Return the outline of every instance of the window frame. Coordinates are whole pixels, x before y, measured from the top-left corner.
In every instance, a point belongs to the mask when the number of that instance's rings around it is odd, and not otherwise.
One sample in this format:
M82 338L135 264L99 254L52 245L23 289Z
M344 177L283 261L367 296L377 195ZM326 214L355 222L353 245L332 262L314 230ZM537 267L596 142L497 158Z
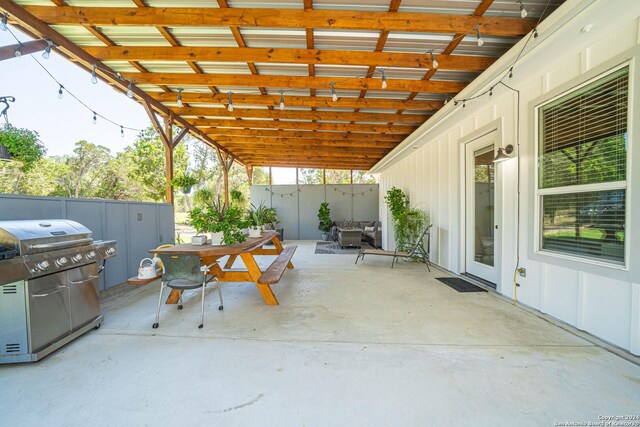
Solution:
M533 252L539 255L574 261L623 270L629 270L631 243L628 234L631 220L630 215L629 183L631 178L632 145L631 140L632 116L633 82L634 68L630 60L620 64L563 91L554 96L535 105L533 109L534 143L534 227ZM541 133L540 110L545 106L561 98L571 94L624 68L628 68L627 140L625 180L544 188L540 188L540 137ZM574 253L555 251L543 248L543 223L544 219L543 204L543 196L552 195L570 195L591 192L600 192L613 190L624 190L625 196L625 227L624 258L622 262L586 256Z

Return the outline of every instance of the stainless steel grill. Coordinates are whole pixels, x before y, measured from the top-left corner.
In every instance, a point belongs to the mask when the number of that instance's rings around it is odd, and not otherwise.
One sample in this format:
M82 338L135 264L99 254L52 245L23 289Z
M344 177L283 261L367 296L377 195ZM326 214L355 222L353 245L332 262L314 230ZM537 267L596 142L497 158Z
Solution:
M78 223L70 220L52 219L31 221L0 221L0 363L7 363L36 361L90 329L99 327L103 319L100 313L98 286L100 267L97 262L116 255L117 251L116 241L93 241L91 230Z

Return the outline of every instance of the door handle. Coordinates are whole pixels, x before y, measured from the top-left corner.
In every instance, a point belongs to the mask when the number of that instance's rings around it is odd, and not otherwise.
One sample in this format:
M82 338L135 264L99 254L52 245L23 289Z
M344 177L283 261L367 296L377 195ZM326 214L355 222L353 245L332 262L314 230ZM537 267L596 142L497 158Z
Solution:
M70 281L71 284L80 284L97 279L99 277L97 276L89 276L88 278L78 281Z
M67 289L65 285L64 287L60 287L55 290L51 292L40 294L31 294L32 297L46 297L55 294L64 290Z

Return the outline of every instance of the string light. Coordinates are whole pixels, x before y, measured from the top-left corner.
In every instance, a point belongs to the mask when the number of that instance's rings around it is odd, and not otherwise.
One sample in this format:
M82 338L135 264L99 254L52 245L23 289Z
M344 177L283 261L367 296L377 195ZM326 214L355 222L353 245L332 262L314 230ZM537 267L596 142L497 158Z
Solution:
M492 96L493 94L493 87L491 87L489 91L489 96Z
M42 56L44 59L49 59L52 47L52 42L48 40L47 42L47 46L46 46Z
M387 82L385 73L384 69L381 69L382 77L382 81L381 85L382 89L386 89L387 87Z
M539 35L538 32L537 28L534 28L533 33L534 38L537 39Z
M466 108L466 100L463 100L463 102L462 107L465 108Z
M279 107L281 111L284 110L285 110L285 108L284 95L283 97L284 91L282 90L280 90L280 93L281 95Z
M527 17L528 13L523 4L522 0L517 0L517 2L520 6L520 15L523 19Z
M93 65L91 81L93 84L97 84L98 82L96 68L97 70L97 68L95 64Z
M430 54L432 66L433 69L437 69L439 65L437 60L436 60L435 56L432 49L431 51L430 49Z
M514 66L510 67L509 71L509 75L508 76L510 80L513 76L513 67Z
M0 29L4 30L2 31L7 31L8 29L8 25L7 27L8 21L8 15L5 11L5 14L4 12L0 21Z
M59 85L58 97L59 99L63 99L63 88L64 88L62 84Z
M338 97L335 88L335 84L336 83L332 82L330 84L332 92L332 99L335 103L338 99Z
M128 88L127 93L127 97L132 98L133 98L132 84L133 80L129 80Z
M95 111L93 113L93 117L92 122L94 125L97 124L97 115Z
M123 81L125 80L123 76L118 72L115 72L114 75L115 78L119 80Z
M184 106L182 98L182 94L183 88L178 88L177 102L177 106L180 108L182 108Z
M449 96L447 95L446 94L444 101L444 105L445 105L447 104L449 100Z
M121 130L121 137L124 137L124 129L122 125L120 126Z
M480 47L484 45L484 41L481 37L481 32L480 34L479 27L477 26L473 28L476 31L477 35L476 34L477 40L477 45Z
M229 112L232 112L234 109L233 105L232 96L233 93L230 90L228 93L228 106L227 108Z
M15 50L15 54L14 52L15 57L21 57L22 55L22 45L23 44L19 43Z

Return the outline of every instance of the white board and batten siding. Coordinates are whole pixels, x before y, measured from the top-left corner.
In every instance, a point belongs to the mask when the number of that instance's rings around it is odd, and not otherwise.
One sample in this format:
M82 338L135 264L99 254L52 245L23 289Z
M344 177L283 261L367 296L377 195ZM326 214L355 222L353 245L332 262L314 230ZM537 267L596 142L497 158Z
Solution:
M515 93L497 85L492 97L486 95L456 108L448 104L436 124L426 124L417 130L412 144L398 154L392 153L372 170L380 179L381 220L385 221L383 243L388 250L394 247L390 216L385 214L384 195L393 186L403 189L410 197L412 206L422 208L429 213L433 228L430 251L433 262L452 272L465 272L464 251L465 191L464 144L492 130L497 130L496 148L514 144L520 155L497 165L496 194L502 193L495 212L502 244L499 254L497 292L513 298L513 276L516 265L516 254L518 173L520 175L519 244L520 266L527 268L527 278L519 277L517 295L519 301L635 354L640 353L640 1L616 0L575 1L569 0L551 18L563 23L531 43L536 45L515 64L513 78L505 81L520 92L519 108ZM536 195L536 132L535 107L623 63L629 63L629 108L627 189L626 266L618 266L540 252L533 246L539 237ZM478 87L477 92L485 91L486 87Z

